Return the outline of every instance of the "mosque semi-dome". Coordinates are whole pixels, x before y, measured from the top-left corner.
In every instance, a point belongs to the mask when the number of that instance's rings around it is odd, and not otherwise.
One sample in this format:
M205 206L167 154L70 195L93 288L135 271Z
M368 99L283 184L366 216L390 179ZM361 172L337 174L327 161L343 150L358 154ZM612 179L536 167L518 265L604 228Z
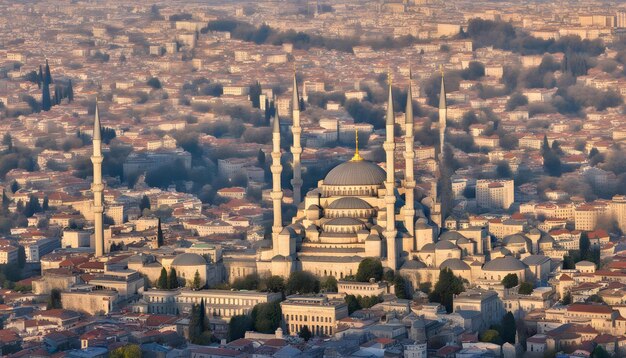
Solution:
M341 186L364 185L382 185L386 178L386 172L379 166L371 162L363 160L357 161L350 161L342 163L331 170L326 176L324 180L325 185Z
M483 267L483 271L513 271L524 270L527 266L523 262L518 259L511 256L507 256L503 257L499 257L486 263Z
M439 240L456 241L466 237L464 236L458 232L454 231L446 231L440 235Z
M359 198L353 197L345 197L338 199L329 204L328 209L347 209L351 210L360 209L372 209L372 206L365 201Z
M191 253L183 253L176 256L172 262L172 266L189 266L206 265L207 263L205 259L201 256L197 254Z
M439 250L443 250L458 249L458 246L451 242L446 240L442 240L444 241L438 241L435 245L435 249Z

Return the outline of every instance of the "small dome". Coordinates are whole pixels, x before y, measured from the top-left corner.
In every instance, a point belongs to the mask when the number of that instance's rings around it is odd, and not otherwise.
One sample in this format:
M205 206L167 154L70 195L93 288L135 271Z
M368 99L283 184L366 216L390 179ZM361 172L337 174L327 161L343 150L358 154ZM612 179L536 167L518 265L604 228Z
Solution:
M583 260L584 261L580 261L574 265L577 267L595 267L595 263L589 261Z
M372 206L365 201L359 198L353 197L343 197L332 202L328 207L328 209L372 209Z
M470 270L470 266L466 263L463 261L457 258L452 258L445 260L440 266L441 269L445 268L449 268L449 269L454 271L457 270Z
M527 267L524 263L517 259L513 257L509 256L500 257L486 263L483 267L483 271L514 271L523 270Z
M431 243L427 243L429 244L425 244L420 251L423 252L434 252L435 250L435 244Z
M461 238L465 238L463 235L458 232L454 231L447 231L440 235L439 240L443 240L454 241L460 240Z
M435 249L438 250L443 250L458 249L458 246L451 242L446 240L442 240L444 241L440 241L435 244Z
M176 256L172 262L172 266L193 266L206 265L207 263L205 259L201 256L197 254L191 253L183 253Z
M420 261L414 260L407 260L401 267L400 269L419 269L424 268L427 266L425 264Z
M324 180L325 185L341 186L360 185L382 185L386 178L386 172L377 165L371 162L363 160L358 161L350 161L342 163L331 170L326 176Z
M521 234L514 234L512 235L506 236L503 240L503 241L505 245L516 244L528 244L531 242L530 241L525 235Z

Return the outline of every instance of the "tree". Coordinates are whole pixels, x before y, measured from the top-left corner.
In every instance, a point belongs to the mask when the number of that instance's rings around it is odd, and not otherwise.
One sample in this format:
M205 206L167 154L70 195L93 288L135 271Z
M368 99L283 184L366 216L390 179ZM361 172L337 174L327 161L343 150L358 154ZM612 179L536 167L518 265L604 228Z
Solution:
M328 276L324 278L323 278L321 282L321 290L324 292L338 292L338 284L337 279L333 276Z
M25 248L21 245L19 245L18 248L18 260L17 258L19 268L22 269L25 267L26 259Z
M192 283L192 289L197 290L199 290L201 287L201 279L198 270L196 270Z
M489 329L482 333L480 337L480 341L483 342L498 344L501 342L500 334L497 330L491 329Z
M406 299L410 298L407 292L407 287L405 279L398 273L396 273L393 278L393 281L395 289L395 293L396 297L402 299Z
M251 87L249 93L250 99L252 103L253 108L260 108L260 96L262 93L262 89L260 84L258 81L252 86Z
M175 289L179 287L178 281L178 277L175 268L171 267L170 270L168 278L168 289Z
M45 196L43 201L42 208L43 211L47 211L49 208L49 200L48 196Z
M161 271L160 276L157 282L157 288L162 289L167 289L168 287L168 281L167 272L164 266Z
M346 295L344 299L348 307L349 314L351 314L356 311L361 309L362 308L356 296L352 295Z
M580 258L583 260L588 257L590 249L590 241L587 232L583 231L581 234L579 241L579 246Z
M11 134L7 132L8 133L5 133L2 139L2 144L7 147L7 151L10 152L13 150L13 140Z
M503 341L508 343L515 344L516 328L516 322L513 315L510 311L505 314L502 320L501 325L501 330L500 330Z
M44 78L44 82L47 82L48 84L52 84L53 82L49 65L47 58L46 60Z
M254 330L263 333L274 333L280 324L282 314L280 304L277 300L273 302L261 303L256 305L253 309L251 315L254 326Z
M282 292L284 291L286 287L284 278L280 276L275 275L268 277L265 281L265 287L267 291L272 292Z
M74 98L74 94L73 87L71 79L68 82L67 92L66 95L68 99L68 102L72 102Z
M514 110L518 107L527 105L528 103L528 97L518 92L517 92L513 94L512 94L507 102L506 107L507 110L510 111Z
M163 232L161 226L161 220L159 217L158 221L157 234L157 246L160 247L163 245L164 241Z
M441 303L446 309L447 313L451 313L453 309L453 296L459 294L465 290L462 279L454 275L454 274L448 267L440 271L439 278L433 290L429 295L429 301Z
M518 285L519 283L519 279L517 275L513 273L509 273L503 278L501 282L504 286L506 289L512 288Z
M147 85L153 88L154 89L161 89L162 87L162 86L159 79L155 77L151 77L147 82Z
M259 167L261 168L265 168L266 157L264 151L263 153L262 149L259 149L259 151L257 155L257 162Z
M360 262L357 272L356 276L356 280L360 282L368 282L372 278L376 281L381 281L383 274L383 269L381 261L379 259L371 258L366 258Z
M597 345L592 352L590 358L610 358L611 356L604 348L603 346L599 345Z
M304 325L298 333L298 336L306 341L308 341L312 336L312 334L308 327L309 326Z
M144 195L141 200L139 206L140 211L143 212L145 208L146 209L151 209L150 199L149 198L147 195Z
M110 358L142 358L142 352L140 346L136 344L130 344L114 349L109 355Z
M297 271L291 273L286 285L286 294L293 294L297 293L301 294L314 293L318 293L320 289L320 282L312 273L305 271Z
M50 293L50 297L48 298L47 309L60 309L62 308L61 299L61 292L60 290L55 288L56 289L52 289Z
M44 111L48 111L50 110L52 105L50 95L49 83L45 79L43 84L42 91L42 100L41 109Z
M562 299L561 302L564 305L568 305L572 303L572 297L570 292L567 292Z
M236 315L231 318L229 323L228 330L228 340L231 341L245 337L245 332L253 330L254 326L252 319L249 315Z
M260 283L260 278L258 274L255 273L244 276L246 277L236 279L233 283L232 287L238 290L258 290Z
M17 192L20 188L19 184L14 180L11 185L11 191L13 194Z
M519 294L528 295L532 294L533 290L534 292L533 284L529 282L525 281L527 282L522 282L518 291Z

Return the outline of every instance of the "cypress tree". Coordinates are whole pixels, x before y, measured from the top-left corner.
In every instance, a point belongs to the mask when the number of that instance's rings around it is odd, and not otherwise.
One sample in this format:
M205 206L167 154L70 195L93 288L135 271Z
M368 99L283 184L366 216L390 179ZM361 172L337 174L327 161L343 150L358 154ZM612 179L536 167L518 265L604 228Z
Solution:
M174 289L178 288L178 280L176 270L172 267L170 270L169 276L168 279L168 289Z
M162 289L166 289L168 286L168 281L167 272L165 268L163 267L161 271L160 276L157 283L157 288Z
M199 316L200 318L200 328L201 332L208 330L208 325L206 319L206 315L204 299L201 299Z
M59 105L61 100L60 97L59 88L55 86L54 100L53 105Z
M43 202L42 206L42 210L46 211L47 210L49 209L49 201L48 196L45 196Z
M70 79L68 84L67 93L68 102L72 103L74 96L73 87L71 79Z
M39 65L39 70L37 78L38 82L38 88L41 89L43 82L43 72L42 67L43 66Z
M161 222L160 217L158 221L157 236L157 243L158 247L161 247L163 245L164 241L163 233L162 230L161 226Z
M51 107L51 100L50 95L49 82L44 78L44 79L42 91L42 110L45 111L49 111Z
M200 289L201 283L201 279L198 270L196 270L192 284L192 288L196 290L199 289Z
M53 81L51 75L50 69L48 61L48 59L46 59L45 75L45 79L48 83L49 84L53 83Z

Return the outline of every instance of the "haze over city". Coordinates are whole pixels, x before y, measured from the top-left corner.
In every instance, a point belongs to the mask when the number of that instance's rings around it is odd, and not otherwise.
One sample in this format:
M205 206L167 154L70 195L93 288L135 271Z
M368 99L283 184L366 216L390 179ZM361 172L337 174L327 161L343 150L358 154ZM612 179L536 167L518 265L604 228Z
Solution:
M18 1L0 0L0 355L9 357L320 358L620 357L626 355L626 5L619 1L264 0L258 1Z

